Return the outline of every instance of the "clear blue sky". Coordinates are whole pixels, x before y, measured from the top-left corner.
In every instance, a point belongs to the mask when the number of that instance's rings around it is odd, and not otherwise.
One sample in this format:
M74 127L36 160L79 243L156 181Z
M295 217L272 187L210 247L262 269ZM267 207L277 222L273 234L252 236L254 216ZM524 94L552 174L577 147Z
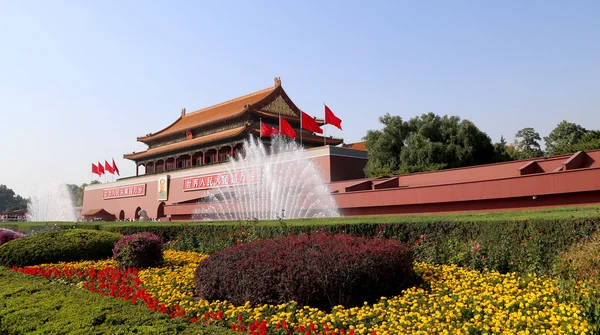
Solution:
M135 141L136 136L160 130L178 117L182 107L190 111L271 86L276 75L281 77L284 88L297 105L309 113L321 115L324 101L343 119L344 132L327 131L350 142L360 141L368 129L380 128L377 118L387 112L407 118L426 112L455 115L471 120L496 142L503 134L510 142L518 129L531 126L544 136L563 118L591 129L600 129L600 1L505 1L189 1L5 1L0 4L0 122L2 134L0 148L0 184L6 184L26 197L47 175L68 183L90 182L90 163L114 157L124 175L134 174L134 163L122 159L122 154L145 149L144 145Z

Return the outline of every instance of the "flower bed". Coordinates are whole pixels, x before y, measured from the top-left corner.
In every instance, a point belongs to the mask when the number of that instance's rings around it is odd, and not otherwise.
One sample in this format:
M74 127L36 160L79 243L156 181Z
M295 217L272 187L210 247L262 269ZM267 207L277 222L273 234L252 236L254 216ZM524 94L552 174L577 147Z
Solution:
M590 329L579 307L562 294L555 282L545 277L532 275L524 276L467 270L456 266L434 265L416 263L415 270L424 280L424 285L406 290L401 296L385 298L374 304L351 308L337 306L329 313L313 308L298 305L293 301L285 304L253 306L249 303L242 306L234 306L225 301L196 301L193 296L194 289L193 274L195 268L207 255L190 252L165 251L165 265L158 268L151 268L140 271L134 269L124 270L115 267L111 261L50 264L32 267L13 268L14 271L75 282L92 291L130 301L135 304L144 304L152 310L166 314L173 318L181 317L190 321L222 326L244 333L255 334L387 334L475 333L490 334L526 332L532 333L536 331L551 334L586 334Z

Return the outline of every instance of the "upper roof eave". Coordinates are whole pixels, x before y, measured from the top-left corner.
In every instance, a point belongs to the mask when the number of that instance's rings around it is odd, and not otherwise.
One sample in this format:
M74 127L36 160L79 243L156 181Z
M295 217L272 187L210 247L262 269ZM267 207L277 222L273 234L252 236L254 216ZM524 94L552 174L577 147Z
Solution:
M165 128L155 133L150 133L145 136L137 137L137 141L145 143L152 140L161 138L184 130L193 128L216 122L222 121L236 117L248 111L248 108L260 104L274 96L276 92L280 92L291 104L296 110L297 108L289 98L281 86L281 82L276 79L274 86L239 97L214 105L189 113L183 114L174 122ZM189 118L196 117L204 112L213 112L220 108L225 110L204 121L202 119L195 121L181 129L172 130L175 126ZM232 110L227 110L228 106ZM253 101L254 96L257 99Z

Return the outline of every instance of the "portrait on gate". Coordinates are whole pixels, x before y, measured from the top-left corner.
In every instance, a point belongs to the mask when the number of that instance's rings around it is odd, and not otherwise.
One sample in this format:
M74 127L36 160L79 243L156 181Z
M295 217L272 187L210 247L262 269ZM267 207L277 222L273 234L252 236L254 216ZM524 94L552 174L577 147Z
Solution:
M160 176L158 180L158 201L166 201L168 198L168 176Z

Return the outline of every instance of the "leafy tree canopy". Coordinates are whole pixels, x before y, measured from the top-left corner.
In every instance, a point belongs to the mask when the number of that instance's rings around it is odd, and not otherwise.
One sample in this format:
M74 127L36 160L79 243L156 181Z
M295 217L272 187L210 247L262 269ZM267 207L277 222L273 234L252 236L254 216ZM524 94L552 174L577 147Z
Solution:
M600 131L594 130L595 131L588 130L581 126L580 125L562 120L548 136L544 138L546 146L547 155L560 155L579 151L600 149Z
M539 157L543 157L544 153L541 148L539 142L541 139L539 133L536 132L534 128L528 127L520 130L516 133L515 138L516 159L527 159Z
M365 171L368 177L435 170L446 168L451 168L495 162L502 154L497 154L489 136L480 130L470 120L462 120L457 116L442 116L431 113L427 113L404 122L400 116L392 116L388 113L378 119L385 126L380 130L370 130L364 138L369 154L369 158Z
M584 136L588 133L588 130L577 124L562 120L549 135L544 138L547 154L551 156L567 153L570 147L579 143Z
M26 209L27 207L28 200L24 198L19 195L16 195L14 191L6 186L7 185L0 184L0 213L16 210Z

